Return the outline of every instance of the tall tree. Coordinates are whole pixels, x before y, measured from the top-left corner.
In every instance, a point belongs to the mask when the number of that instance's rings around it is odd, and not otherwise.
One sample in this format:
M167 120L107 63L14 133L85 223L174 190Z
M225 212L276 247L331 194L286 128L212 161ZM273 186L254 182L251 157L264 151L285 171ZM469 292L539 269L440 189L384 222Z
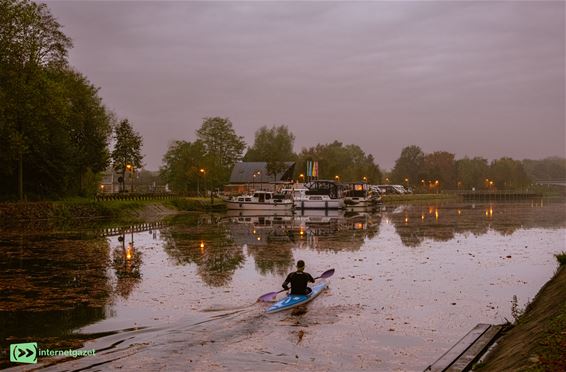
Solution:
M455 155L445 151L437 151L425 156L423 161L424 171L429 180L438 181L439 186L445 189L452 189L456 187L456 176L457 178L455 163Z
M424 178L423 165L424 167L424 154L420 147L415 145L411 145L406 147L403 149L392 170L391 175L392 182L399 184L405 184L405 178L409 184L416 184Z
M122 190L124 190L125 175L127 170L131 172L131 177L133 177L133 173L135 169L140 169L142 166L143 155L141 153L141 149L143 141L142 137L135 131L127 119L124 119L115 127L114 132L115 145L111 155L114 169L122 174Z
M503 157L493 161L490 165L490 180L494 181L493 187L500 189L513 189L526 187L532 182L526 173L521 162L508 157Z
M466 157L456 161L457 178L460 188L467 189L481 189L485 187L485 180L489 175L489 167L488 162L486 159L479 157L475 157L472 159Z
M234 164L242 159L242 155L246 145L242 137L236 134L231 121L227 118L214 117L204 118L202 126L197 131L197 137L203 144L205 153L206 173L207 181L212 188L219 186L227 182L229 178L231 170Z
M27 0L0 0L0 99L0 133L3 159L9 167L12 162L17 161L18 185L19 199L23 199L23 184L24 158L33 147L32 135L42 135L38 131L44 124L44 118L40 113L43 97L38 97L47 87L45 73L46 69L59 69L66 66L68 49L72 46L71 40L61 32L61 26L50 13L45 4L36 4Z
M329 144L318 144L317 146L302 150L298 158L296 170L298 174L305 172L307 161L318 161L319 169L319 179L337 179L343 182L350 182L366 180L371 183L376 183L380 182L382 177L381 172L372 155L366 155L362 149L356 145L343 145L340 141L335 141Z
M244 157L244 161L262 161L267 163L267 172L275 178L277 174L287 169L285 162L295 160L296 156L293 151L295 137L284 124L280 126L274 126L269 129L265 126L256 131L254 145L249 149Z
M204 164L205 153L203 144L200 140L193 143L185 141L175 141L169 148L163 159L163 165L160 170L160 175L163 181L166 182L173 191L179 193L189 193L196 189L202 175L200 170Z

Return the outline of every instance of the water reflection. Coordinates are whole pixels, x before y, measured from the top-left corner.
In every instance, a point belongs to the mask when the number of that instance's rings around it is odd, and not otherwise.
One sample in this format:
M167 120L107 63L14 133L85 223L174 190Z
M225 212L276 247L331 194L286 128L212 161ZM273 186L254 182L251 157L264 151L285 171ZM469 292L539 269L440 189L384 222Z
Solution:
M76 328L105 318L104 306L110 301L112 289L106 270L109 265L109 247L105 239L84 240L80 234L63 234L47 236L20 234L1 235L0 248L2 255L0 263L0 338L3 344L7 342L6 338L19 339L29 336L62 336Z
M245 258L242 246L235 243L229 231L224 224L219 224L220 217L213 215L189 215L174 219L171 227L165 230L162 236L165 240L164 249L169 256L173 258L176 264L181 265L193 263L197 265L199 275L206 284L216 287L220 287L229 283L234 273L244 262Z
M426 238L436 241L448 241L455 238L455 234L472 234L478 236L486 233L491 230L504 235L512 235L517 229L532 228L561 228L565 226L566 212L562 203L546 203L532 201L529 208L525 203L470 204L458 203L426 205L387 206L383 212L387 222L393 224L404 245L410 247L420 246Z
M132 230L130 234L130 241L126 244L126 234L124 233L119 236L118 239L120 246L115 248L112 254L112 264L117 280L115 291L117 295L127 299L141 279L141 275L142 253L134 248L134 234Z
M338 261L336 253L354 252L371 247L377 255L383 253L379 244L373 243L390 238L392 229L385 227L380 235L380 227L391 223L404 246L417 247L427 240L444 241L482 235L492 231L507 237L516 231L535 228L556 229L566 227L566 210L563 203L533 201L526 203L455 203L401 206L387 206L379 212L307 211L300 213L265 214L233 211L226 214L188 214L174 218L166 225L152 225L148 237L144 227L104 232L105 238L99 238L99 230L65 233L51 231L38 233L1 231L0 239L0 337L2 351L11 342L29 337L62 337L85 325L95 323L105 318L127 313L130 318L138 320L131 310L137 307L156 308L169 315L176 306L184 313L188 303L198 309L200 299L219 288L260 282L263 275L281 276L292 270L297 255L309 252L320 261L330 265L348 265L347 261ZM242 298L249 298L249 291L241 289ZM392 242L396 255L401 244Z

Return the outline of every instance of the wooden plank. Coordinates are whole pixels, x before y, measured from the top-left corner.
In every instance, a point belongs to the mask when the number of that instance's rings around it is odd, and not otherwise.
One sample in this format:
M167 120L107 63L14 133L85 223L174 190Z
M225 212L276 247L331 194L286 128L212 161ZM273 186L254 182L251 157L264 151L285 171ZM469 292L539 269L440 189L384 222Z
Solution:
M452 365L454 361L458 359L472 344L490 328L490 324L478 324L470 331L451 348L436 361L431 365L424 370L428 371L439 372L444 371Z
M450 372L454 372L465 371L469 370L476 361L492 342L502 329L504 325L493 325L484 333L445 371Z

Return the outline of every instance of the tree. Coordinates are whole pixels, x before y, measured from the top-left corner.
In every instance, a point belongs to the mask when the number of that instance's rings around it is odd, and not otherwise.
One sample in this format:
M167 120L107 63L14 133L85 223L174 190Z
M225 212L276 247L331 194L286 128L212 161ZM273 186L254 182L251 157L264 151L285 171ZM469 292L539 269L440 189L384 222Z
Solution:
M513 189L525 187L529 185L531 181L525 171L521 162L508 157L503 157L493 161L490 165L490 175L489 179L493 182L493 187L500 189Z
M204 161L207 180L212 187L217 187L227 182L229 178L231 170L234 164L242 159L242 155L246 145L242 137L237 135L234 130L232 123L228 118L213 117L211 118L205 118L202 125L197 131L197 137L202 143L204 147L205 158Z
M114 132L115 145L111 155L113 162L113 168L118 172L122 173L122 190L125 190L124 186L126 170L132 172L131 176L133 177L134 169L140 169L142 166L143 155L141 153L141 149L143 141L142 137L135 131L127 119L124 119L115 127Z
M469 189L482 189L485 185L485 180L489 175L489 166L486 159L479 157L475 157L472 159L466 157L456 161L456 170L458 183L460 188Z
M10 174L12 162L17 162L18 184L19 199L23 199L23 185L24 157L31 151L34 144L30 134L36 137L45 133L41 129L45 120L42 114L49 113L41 104L51 96L44 97L40 95L51 88L45 74L46 70L57 70L66 66L67 51L72 45L71 40L62 33L60 25L50 13L45 4L38 4L25 0L0 0L0 132L3 161L7 164L3 171Z
M441 185L442 188L451 189L456 187L456 178L455 155L444 151L437 151L425 156L423 160L424 173L429 180L434 180L435 185Z
M244 157L244 161L262 161L267 163L267 171L269 175L273 175L275 179L279 173L287 169L285 162L294 160L296 156L293 151L295 137L284 124L280 126L273 126L270 130L265 126L261 127L255 134L255 138L254 145L249 149Z
M185 141L175 141L169 148L163 159L163 165L160 170L161 179L168 184L172 191L179 193L188 193L196 189L196 183L199 182L201 164L204 164L205 153L203 144L200 140L193 143Z
M374 159L372 155L366 155L362 149L356 145L344 145L338 141L331 142L333 143L323 145L319 144L317 146L302 150L298 157L296 172L301 173L305 170L307 161L318 161L319 167L319 179L335 179L337 175L340 181L349 182L360 181L365 180L376 183L380 182L382 176L378 165L375 164Z
M424 161L424 154L420 147L415 145L411 145L404 148L396 162L391 174L392 183L403 184L415 184L426 177L425 176L423 171ZM407 183L404 179L408 179Z

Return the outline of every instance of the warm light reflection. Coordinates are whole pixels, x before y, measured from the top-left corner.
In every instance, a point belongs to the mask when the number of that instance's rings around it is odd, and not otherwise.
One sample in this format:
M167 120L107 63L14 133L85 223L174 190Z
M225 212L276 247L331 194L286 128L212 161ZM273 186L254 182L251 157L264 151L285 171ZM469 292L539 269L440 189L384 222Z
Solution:
M203 254L205 253L205 243L202 241L201 240L199 247L200 253Z

